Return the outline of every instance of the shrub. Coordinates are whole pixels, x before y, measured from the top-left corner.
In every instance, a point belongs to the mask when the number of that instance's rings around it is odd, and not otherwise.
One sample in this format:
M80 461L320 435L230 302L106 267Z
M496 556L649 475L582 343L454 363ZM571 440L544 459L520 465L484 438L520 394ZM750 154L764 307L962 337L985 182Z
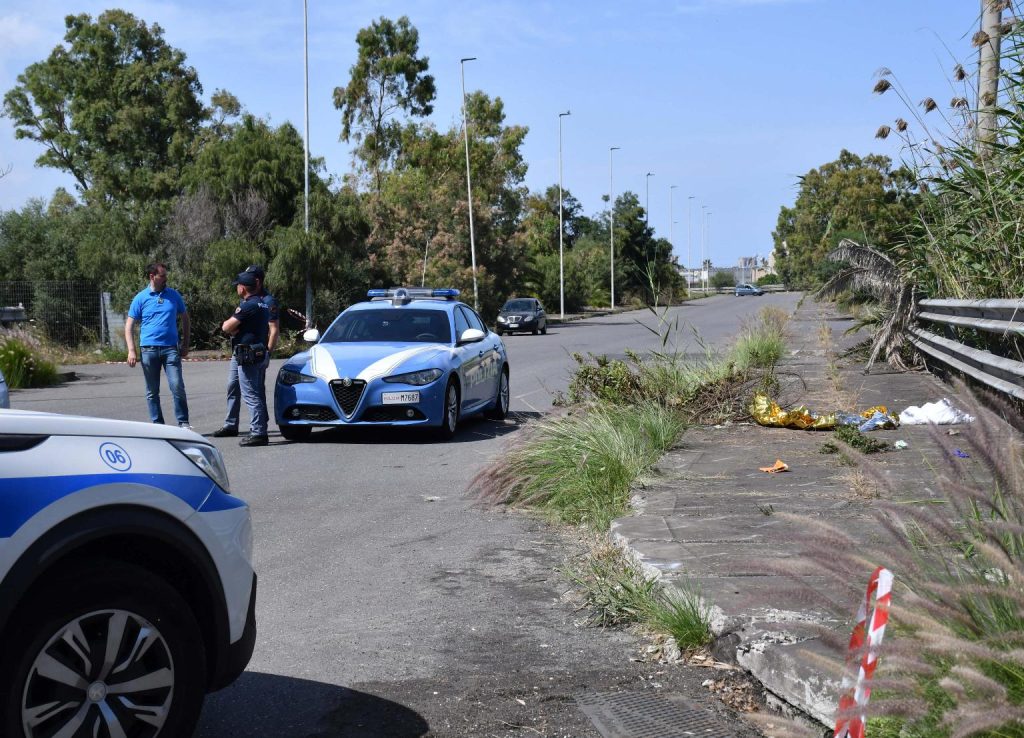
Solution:
M781 284L781 278L776 274L767 274L757 279L756 284L759 286L763 286Z
M45 386L58 382L58 373L55 365L40 357L27 341L16 337L5 337L0 333L0 367L10 388L14 389Z
M606 530L613 519L627 511L631 486L681 435L685 425L679 415L655 404L646 403L635 406L596 405L583 412L576 412L543 420L529 429L530 436L477 476L472 483L481 497L490 501L535 509L555 521L573 524L584 523L598 530Z

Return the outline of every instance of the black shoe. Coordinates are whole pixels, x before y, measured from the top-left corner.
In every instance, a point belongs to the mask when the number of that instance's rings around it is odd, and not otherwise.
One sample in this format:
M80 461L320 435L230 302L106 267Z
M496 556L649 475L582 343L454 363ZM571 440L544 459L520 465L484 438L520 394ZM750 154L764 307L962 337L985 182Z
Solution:
M268 435L248 435L239 441L239 445L243 447L263 446L267 446L269 442Z
M224 426L211 433L211 437L234 437L238 435L238 427Z

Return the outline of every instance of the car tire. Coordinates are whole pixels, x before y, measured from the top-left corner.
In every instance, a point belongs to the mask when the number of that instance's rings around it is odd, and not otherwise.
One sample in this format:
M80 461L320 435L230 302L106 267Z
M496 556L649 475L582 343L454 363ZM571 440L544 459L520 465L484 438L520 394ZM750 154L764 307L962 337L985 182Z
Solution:
M442 440L449 440L454 437L459 420L460 394L456 380L450 379L446 388L444 396L442 420L441 425L437 432L438 437Z
M507 367L503 367L500 376L499 383L496 394L494 406L485 412L488 418L495 420L503 420L507 417L510 400L509 371Z
M286 426L279 426L279 430L283 439L291 441L301 441L308 440L312 431L312 426Z
M41 587L37 586L16 613L7 633L21 635L9 639L0 660L0 673L5 674L0 690L0 732L8 737L50 735L58 728L70 729L76 722L82 734L109 734L109 716L115 716L123 735L169 738L193 734L206 691L206 661L201 631L188 604L175 589L145 568L110 560L94 560L68 569ZM113 659L104 654L120 630L120 638ZM120 693L117 686L131 682L134 688ZM35 713L35 725L26 732L25 725ZM44 711L41 706L56 703Z
M543 335L546 335L547 331L546 324L540 329L540 333Z
M538 329L535 328L531 330L532 335L538 335Z

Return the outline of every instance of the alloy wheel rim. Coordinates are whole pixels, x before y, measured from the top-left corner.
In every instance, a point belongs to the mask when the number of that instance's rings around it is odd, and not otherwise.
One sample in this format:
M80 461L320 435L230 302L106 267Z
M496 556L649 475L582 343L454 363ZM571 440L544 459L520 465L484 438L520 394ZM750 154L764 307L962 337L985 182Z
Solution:
M28 673L22 696L21 719L24 733L27 737L84 734L98 736L145 738L158 735L166 722L174 695L174 663L166 641L158 629L145 618L122 609L104 609L79 616L59 629L37 654Z
M508 376L503 372L501 376L500 398L501 406L503 413L507 413L509 405L509 397L510 393L509 388Z

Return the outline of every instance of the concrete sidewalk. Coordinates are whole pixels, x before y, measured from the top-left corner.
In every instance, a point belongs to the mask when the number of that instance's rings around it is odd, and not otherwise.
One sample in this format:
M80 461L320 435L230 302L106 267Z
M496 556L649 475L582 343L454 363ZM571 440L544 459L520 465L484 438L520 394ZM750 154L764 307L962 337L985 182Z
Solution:
M794 601L792 580L777 573L779 561L800 555L795 523L775 515L782 511L821 519L852 533L856 539L867 539L877 525L870 516L872 500L852 467L842 465L838 456L819 452L831 433L767 428L749 424L733 424L722 427L698 427L687 431L679 447L662 457L654 483L638 492L643 501L635 515L617 520L612 530L646 566L655 568L670 586L696 581L712 610L716 657L735 662L751 672L771 695L829 726L833 720L838 698L838 673L829 673L817 655L825 652L813 626L823 624L840 630L847 639L858 602L851 601L847 612L830 612L811 601ZM838 315L832 306L807 299L798 307L789 324L787 345L791 353L778 368L785 378L784 403L804 403L816 412L886 405L892 413L952 395L951 389L926 373L894 373L880 363L866 376L861 361L840 360L837 368L820 335L826 325L839 352L860 340L841 335L852 323ZM929 439L926 426L905 426L895 430L870 432L873 439L908 442L908 450L873 455L906 499L929 498L940 451ZM788 473L766 474L757 468L770 465L778 458L790 465ZM819 591L834 591L833 581L806 581ZM797 374L807 386L791 380L787 384L785 374ZM868 570L859 588L867 586Z

